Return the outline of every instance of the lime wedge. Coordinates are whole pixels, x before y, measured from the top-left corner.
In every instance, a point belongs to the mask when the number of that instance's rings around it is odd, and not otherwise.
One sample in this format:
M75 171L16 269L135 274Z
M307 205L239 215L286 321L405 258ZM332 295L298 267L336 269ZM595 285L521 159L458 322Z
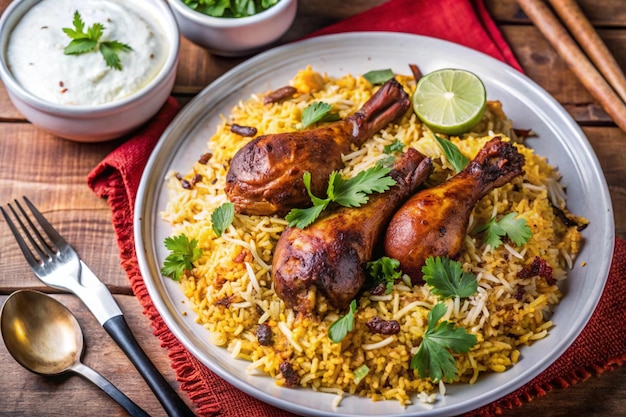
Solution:
M486 90L481 80L474 74L466 70L452 69L441 69L426 74L419 80L412 98L412 103L414 111L420 120L434 132L449 135L459 135L469 131L480 122L486 107Z

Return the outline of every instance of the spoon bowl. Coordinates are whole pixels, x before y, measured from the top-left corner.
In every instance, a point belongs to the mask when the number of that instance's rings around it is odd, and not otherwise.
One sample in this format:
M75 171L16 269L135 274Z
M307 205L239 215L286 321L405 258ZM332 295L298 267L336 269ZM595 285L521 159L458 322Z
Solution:
M52 298L41 293L30 291L19 291L10 296L6 301L2 309L1 332L7 349L17 362L25 368L33 372L43 375L57 375L69 371L73 364L79 362L83 349L83 336L80 326L76 319L66 307Z
M71 372L79 374L98 386L133 416L148 416L143 410L102 376L81 362L84 344L82 330L74 315L62 304L55 299L40 292L28 290L20 290L11 294L6 300L0 311L0 332L8 351L18 363L28 370L41 375L55 375Z

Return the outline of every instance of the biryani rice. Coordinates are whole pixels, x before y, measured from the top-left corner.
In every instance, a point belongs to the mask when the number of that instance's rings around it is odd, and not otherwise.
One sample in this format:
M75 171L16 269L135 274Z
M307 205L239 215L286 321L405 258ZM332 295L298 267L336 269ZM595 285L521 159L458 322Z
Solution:
M280 217L235 215L232 225L218 238L212 230L211 213L228 199L224 193L225 178L229 163L235 152L251 139L230 132L230 123L255 127L260 135L301 129L301 111L314 100L330 103L343 119L357 110L377 89L362 77L349 75L337 78L318 73L309 67L300 71L290 83L299 91L292 99L269 105L263 104L262 95L254 95L237 105L209 140L207 151L213 155L206 164L198 162L184 176L188 181L198 174L203 178L190 189L182 187L180 176L171 175L168 181L171 194L163 218L173 226L173 235L183 234L198 241L203 253L193 270L183 276L180 285L197 316L196 320L211 332L213 344L229 349L234 359L249 361L248 372L273 377L278 385L286 384L278 366L287 360L298 376L300 386L318 391L364 396L376 400L395 400L404 405L419 401L433 402L440 384L427 379L421 379L409 365L420 344L427 325L428 314L437 301L427 286L409 286L401 282L395 284L391 294L376 297L366 292L359 298L354 328L341 343L333 343L327 336L328 327L345 312L331 308L319 293L317 297L318 318L297 316L274 292L270 273L273 249L287 222ZM557 169L524 145L516 142L516 147L525 157L524 175L493 191L479 201L472 213L464 247L459 258L465 270L477 274L478 292L469 298L446 300L447 312L443 319L464 327L477 337L478 342L467 354L454 354L459 375L456 382L473 383L485 372L505 372L521 358L520 348L546 336L552 324L549 311L562 297L557 283L565 278L583 238L575 227L568 227L554 214L553 205L565 211L565 196ZM454 173L429 128L422 126L411 111L402 120L378 132L361 147L344 156L345 168L341 174L348 178L386 158L384 147L398 140L432 158L435 170L427 182L428 187L443 182ZM508 243L495 249L489 248L473 230L495 216L517 212L532 229L533 237L521 247ZM473 158L487 141L497 134L505 138L514 137L511 121L507 119L498 102L490 102L482 121L471 134L449 138L468 158ZM554 282L539 277L519 278L517 274L537 256L545 260L553 269ZM388 336L371 333L365 323L375 316L399 321L402 330L396 335ZM254 331L263 323L271 327L272 346L260 346ZM369 369L367 375L356 384L354 370L365 364ZM397 79L410 91L416 86L412 77L398 75Z

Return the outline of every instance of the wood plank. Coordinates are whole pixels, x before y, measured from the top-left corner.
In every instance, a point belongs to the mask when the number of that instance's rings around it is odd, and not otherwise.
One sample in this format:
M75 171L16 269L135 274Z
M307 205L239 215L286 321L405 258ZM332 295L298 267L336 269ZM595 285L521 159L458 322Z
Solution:
M615 221L616 234L626 240L626 217L623 213L623 207L626 207L626 184L624 180L626 177L626 154L624 151L624 144L626 144L626 134L617 128L587 127L583 127L583 130L590 142L597 156L607 181L608 188L611 196Z
M86 175L113 149L119 145L118 141L95 144L85 144L63 140L50 135L46 135L30 124L13 124L1 123L0 135L3 139L0 148L0 161L15 161L12 165L0 164L0 182L3 188L1 205L25 195L39 208L53 225L78 252L93 271L112 287L124 288L124 292L129 293L127 280L119 264L118 250L111 222L111 213L106 201L97 197L86 185ZM2 218L0 238L2 253L0 257L0 267L3 271L2 287L10 289L29 287L41 288L41 284L30 271L16 243ZM20 167L33 167L33 169L20 169ZM106 252L111 256L101 256ZM37 138L45 135L43 140Z
M20 389L3 390L2 399L0 403L0 415L25 416L44 415L53 416L127 416L124 410L93 384L75 374L66 374L55 377L43 377L29 372L20 366L9 354L4 344L0 344L0 361L3 367L0 377L0 387L19 386ZM167 416L163 409L135 368L87 309L77 298L71 295L52 295L64 304L76 317L82 328L85 346L82 362L91 367L111 382L153 417ZM133 296L115 296L136 339L147 355L170 384L178 390L178 384L165 349L160 346L159 339L154 335L149 318L142 314L140 302ZM183 392L183 401L192 404ZM0 296L0 304L3 304L7 296Z
M577 2L587 18L596 26L603 27L622 27L626 26L626 3L622 0L602 0L602 7L598 7L598 0L577 0ZM521 10L518 4L515 0L485 0L485 4L495 20L499 23L529 24L530 21Z
M620 416L626 415L626 410L623 400L626 395L626 367L619 367L611 371L588 378L583 382L564 388L555 387L544 396L527 403L520 408L505 410L502 415L506 417L526 417L531 416L554 417L570 417L574 416L597 417Z
M539 31L533 26L520 26L507 25L500 27L503 35L510 45L527 76L541 86L558 101L563 105L576 121L582 124L612 124L612 120L590 94L576 78L565 62L561 59ZM626 49L626 30L611 30L599 31L611 51L615 54L620 65L626 68L626 56L619 52Z

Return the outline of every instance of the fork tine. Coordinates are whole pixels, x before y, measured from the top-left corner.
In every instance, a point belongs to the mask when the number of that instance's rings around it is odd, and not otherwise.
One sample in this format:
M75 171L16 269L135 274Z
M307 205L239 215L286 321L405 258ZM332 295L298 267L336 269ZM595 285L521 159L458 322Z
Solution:
M33 255L30 249L22 237L16 226L7 213L4 208L0 207L0 211L1 211L7 223L26 259L30 266L34 268L40 266L39 262ZM8 205L11 209L15 216L15 212L12 207ZM31 236L28 234L29 238Z
M39 230L32 221L29 216L17 200L14 200L15 204L30 227L30 230L24 223L14 208L9 203L9 206L22 229L24 233L42 260L42 261L50 258L55 255L56 249L50 246L43 237L39 231ZM36 242L31 231L33 232L39 242L39 243Z
M57 250L61 250L64 246L69 246L67 242L49 222L30 200L25 196L23 196L24 201L31 211L35 217L37 221L53 244L55 245ZM37 232L42 240L41 235Z

